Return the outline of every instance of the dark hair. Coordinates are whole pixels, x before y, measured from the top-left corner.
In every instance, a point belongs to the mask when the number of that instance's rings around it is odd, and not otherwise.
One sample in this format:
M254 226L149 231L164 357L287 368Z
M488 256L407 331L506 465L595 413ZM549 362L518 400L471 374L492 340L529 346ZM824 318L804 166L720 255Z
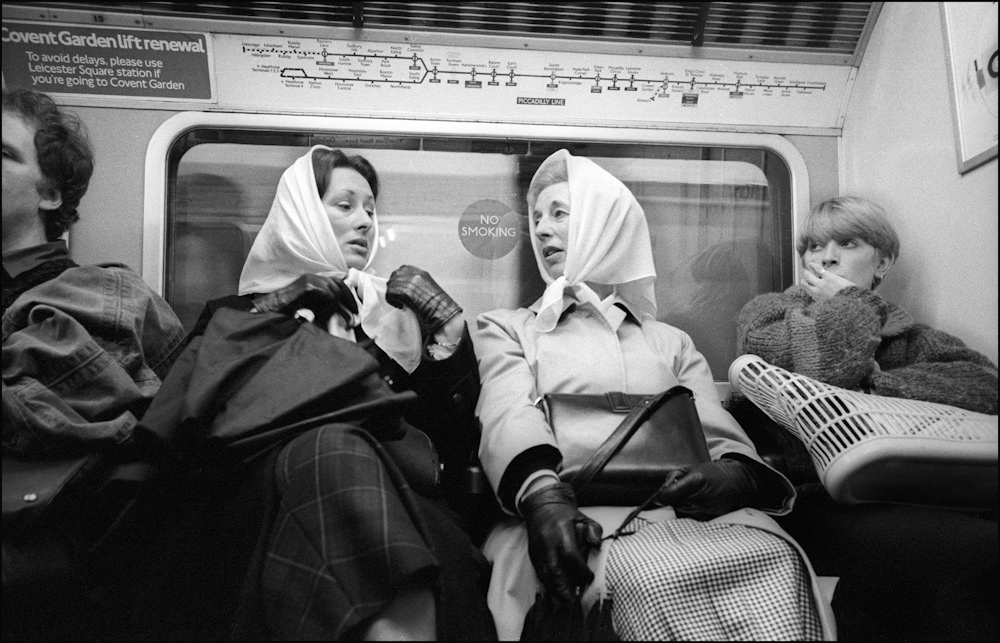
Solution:
M363 157L359 155L348 156L340 150L319 148L313 151L312 162L316 183L320 198L324 196L329 186L330 176L334 169L343 167L355 170L369 183L373 195L377 200L379 191L379 181L377 173L373 166Z
M60 110L55 101L46 94L33 90L4 88L2 94L2 110L15 112L23 119L35 127L34 143L39 166L49 188L59 190L62 201L60 208L44 212L45 232L48 240L53 241L61 237L72 224L79 220L77 206L87 190L94 167L93 151L84 125L75 114Z

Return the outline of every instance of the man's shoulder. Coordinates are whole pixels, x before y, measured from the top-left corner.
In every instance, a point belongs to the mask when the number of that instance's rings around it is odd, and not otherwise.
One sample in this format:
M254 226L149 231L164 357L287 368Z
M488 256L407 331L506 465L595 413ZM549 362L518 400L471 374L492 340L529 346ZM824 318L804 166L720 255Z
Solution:
M88 268L97 271L110 271L123 274L131 278L137 277L141 279L141 275L137 271L127 264L116 262L102 262L94 264L81 266L76 266L79 268Z
M133 269L125 264L113 263L76 265L67 268L52 278L26 291L28 299L20 302L25 305L43 303L54 305L69 304L70 308L97 306L99 301L108 302L114 300L123 302L132 301L138 306L143 306L150 302L162 307L165 303L164 298Z
M156 294L154 288L144 280L140 273L126 264L113 262L106 262L97 264L79 265L69 268L59 276L63 279L83 284L92 282L96 284L111 281L128 287L130 291L146 294Z
M184 336L184 328L170 306L136 271L122 264L106 265L71 266L56 276L25 291L4 311L3 330L5 341L11 334L35 325L38 320L54 320L93 335L99 335L112 331L120 341L122 334L141 325L160 328L158 332L142 333L145 337L171 345L179 345ZM46 311L36 317L32 314L37 310Z

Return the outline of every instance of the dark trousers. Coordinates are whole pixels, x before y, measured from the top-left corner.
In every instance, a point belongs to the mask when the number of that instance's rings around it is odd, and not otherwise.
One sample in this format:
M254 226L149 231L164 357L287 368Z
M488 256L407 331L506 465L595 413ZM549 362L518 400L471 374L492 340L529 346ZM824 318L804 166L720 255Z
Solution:
M804 547L818 575L840 577L833 601L839 640L996 640L997 635L998 523L996 513L980 514L891 504L839 505L824 491L817 489L800 495L791 514L776 519Z

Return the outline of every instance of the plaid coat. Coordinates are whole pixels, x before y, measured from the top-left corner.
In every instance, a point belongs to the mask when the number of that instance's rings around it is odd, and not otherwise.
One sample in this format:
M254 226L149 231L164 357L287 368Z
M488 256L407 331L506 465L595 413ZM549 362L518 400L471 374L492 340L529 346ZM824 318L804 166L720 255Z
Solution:
M207 324L203 335L192 340L164 383L164 391L143 419L140 435L164 456L210 468L241 467L248 486L256 490L256 513L261 517L235 623L237 637L305 640L356 638L359 626L382 612L403 585L412 581L427 583L436 593L439 636L446 639L490 639L496 637L485 601L486 563L450 511L434 497L437 462L428 437L400 417L416 395L391 390L380 365L364 348L278 314L253 315L223 308Z

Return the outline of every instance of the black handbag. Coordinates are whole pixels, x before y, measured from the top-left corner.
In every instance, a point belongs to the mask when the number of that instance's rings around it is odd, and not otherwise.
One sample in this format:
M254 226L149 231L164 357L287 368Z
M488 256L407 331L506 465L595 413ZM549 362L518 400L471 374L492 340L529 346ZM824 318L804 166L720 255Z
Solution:
M235 464L252 461L306 431L325 425L341 424L361 427L378 439L416 491L430 494L437 488L440 474L438 455L428 436L401 419L404 411L416 398L415 391L393 391L378 373L378 362L358 344L333 337L313 324L302 324L280 313L253 313L222 307L213 314L203 334L193 338L174 365L135 432L142 445L165 460L191 464Z
M76 456L45 460L25 459L7 453L3 454L3 501L4 589L62 581L79 572L107 542L114 542L114 534L123 533L134 505L158 472L152 464L112 451L95 451Z
M546 394L539 400L563 457L559 473L562 480L572 484L580 505L640 506L663 485L667 468L688 466L710 461L709 451L691 391L679 385L658 394L640 395L611 392L603 394Z
M537 403L545 413L563 457L559 473L562 480L572 485L580 505L636 506L610 538L617 538L625 527L653 501L665 478L667 468L693 465L711 460L691 390L679 385L658 394L638 395L613 392L602 394L545 394ZM540 593L526 615L521 634L522 641L618 641L611 622L611 598L598 601L585 616L580 601L562 606L545 593Z
M42 521L43 516L48 516L54 500L68 488L80 485L102 460L102 453L94 452L70 458L43 460L23 459L4 454L2 474L3 482L3 526L4 538L32 533Z

